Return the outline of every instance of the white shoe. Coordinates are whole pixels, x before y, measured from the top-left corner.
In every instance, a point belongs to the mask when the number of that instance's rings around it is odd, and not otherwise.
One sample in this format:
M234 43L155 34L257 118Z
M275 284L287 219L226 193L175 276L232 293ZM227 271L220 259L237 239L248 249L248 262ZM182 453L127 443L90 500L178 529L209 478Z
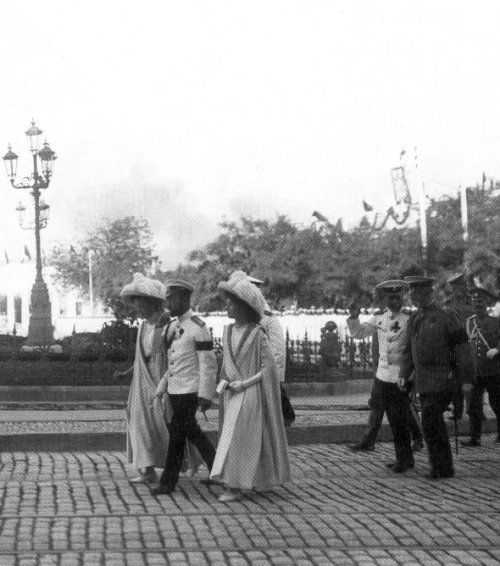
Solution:
M156 473L155 471L151 472L147 472L146 474L140 474L130 479L129 482L135 484L140 484L155 483L157 478Z
M243 498L243 494L240 490L231 488L228 488L218 497L218 501L223 502L237 501L242 499Z

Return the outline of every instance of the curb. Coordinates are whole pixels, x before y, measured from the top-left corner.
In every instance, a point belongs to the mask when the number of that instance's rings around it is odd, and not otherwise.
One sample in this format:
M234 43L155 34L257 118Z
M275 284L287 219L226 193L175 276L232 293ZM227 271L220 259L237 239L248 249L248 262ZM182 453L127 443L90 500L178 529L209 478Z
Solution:
M126 432L84 433L35 433L4 435L0 435L0 452L58 452L67 451L72 452L125 451L126 443ZM286 429L288 442L290 446L298 445L355 443L359 441L367 424L347 424L341 425L292 426ZM385 423L381 427L377 438L377 442L388 442L392 440L392 435L389 425ZM489 419L483 423L482 433L496 433L496 419ZM467 421L461 421L458 427L458 436L469 436L469 426ZM447 426L451 444L454 445L454 428L453 423L447 422ZM217 441L217 431L207 431L207 435L215 447Z

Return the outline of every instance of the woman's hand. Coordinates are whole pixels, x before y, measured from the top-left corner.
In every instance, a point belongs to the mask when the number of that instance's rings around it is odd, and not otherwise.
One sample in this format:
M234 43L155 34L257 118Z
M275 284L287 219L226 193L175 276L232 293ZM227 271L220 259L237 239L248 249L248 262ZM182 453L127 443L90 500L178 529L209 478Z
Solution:
M241 392L244 390L243 383L241 380L237 380L229 383L228 388L232 390L234 392Z

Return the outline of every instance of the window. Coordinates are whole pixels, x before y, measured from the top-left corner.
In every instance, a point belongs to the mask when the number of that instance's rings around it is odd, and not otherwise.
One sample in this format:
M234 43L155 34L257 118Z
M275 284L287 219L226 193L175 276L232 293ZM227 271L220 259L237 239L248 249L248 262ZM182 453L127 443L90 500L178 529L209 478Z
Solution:
M20 296L15 296L14 299L14 306L15 322L21 324L22 322L22 297Z

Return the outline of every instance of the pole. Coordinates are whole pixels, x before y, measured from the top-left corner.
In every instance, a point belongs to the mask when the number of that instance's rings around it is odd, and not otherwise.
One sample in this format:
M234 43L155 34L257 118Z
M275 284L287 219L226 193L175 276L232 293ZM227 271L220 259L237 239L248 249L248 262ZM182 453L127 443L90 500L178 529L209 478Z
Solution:
M92 316L94 313L93 286L92 267L92 257L93 251L89 249L88 251L88 255L89 277L89 290L90 312Z
M427 234L426 211L426 200L425 187L418 164L417 151L417 147L415 147L415 170L419 204L420 233L421 237L422 257L423 261L427 261Z

